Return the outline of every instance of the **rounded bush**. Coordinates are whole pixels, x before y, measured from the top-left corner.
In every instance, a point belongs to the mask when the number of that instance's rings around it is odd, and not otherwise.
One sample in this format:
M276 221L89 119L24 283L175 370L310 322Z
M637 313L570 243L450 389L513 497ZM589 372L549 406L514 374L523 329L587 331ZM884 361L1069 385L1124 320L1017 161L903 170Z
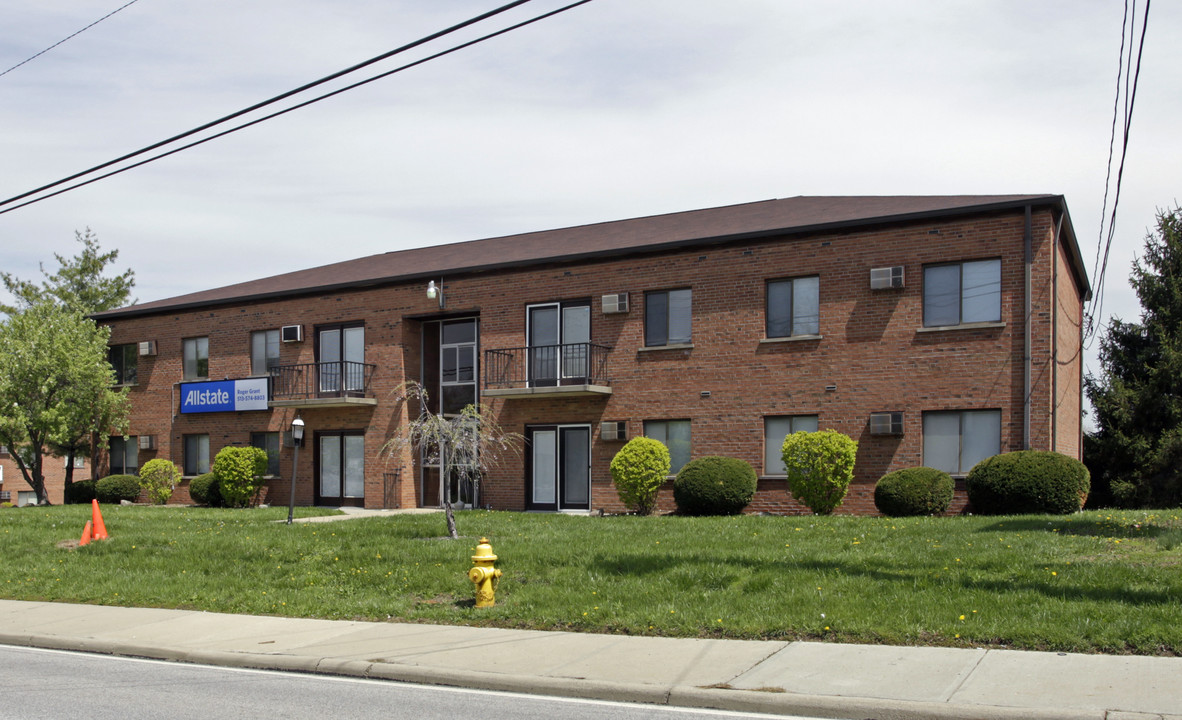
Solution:
M782 457L786 470L788 488L795 499L819 515L828 515L842 502L852 479L858 444L851 438L832 429L813 432L801 431L787 435L782 446Z
M101 503L118 503L124 500L133 502L138 499L140 492L139 477L132 475L111 475L98 480L95 486L96 499Z
M218 452L211 467L211 471L217 479L220 494L227 507L250 507L255 504L265 482L263 478L267 465L267 456L264 450L254 447L227 446Z
M66 488L65 497L66 504L87 504L96 498L96 480L90 479L77 481L72 482L70 486Z
M171 496L177 482L179 482L182 476L180 469L171 461L161 458L157 458L148 461L140 468L139 477L140 488L146 492L152 504L165 504Z
M655 510L658 491L667 479L671 466L671 459L668 449L663 443L651 438L639 436L627 442L613 458L610 464L610 471L620 499L623 504L641 515L651 514Z
M954 491L954 481L947 472L927 467L915 467L902 469L884 475L875 486L874 500L876 508L885 515L896 517L908 516L937 515L944 513L950 506Z
M189 494L194 503L208 505L212 507L219 507L224 505L220 493L216 476L212 473L206 473L192 478L189 483Z
M705 456L687 462L676 476L673 488L674 498L680 512L687 515L732 515L740 513L750 502L756 489L757 475L750 465L741 459L719 456Z
M997 455L982 461L972 468L966 478L966 488L972 512L980 514L1066 514L1079 511L1086 500L1090 487L1090 473L1082 462L1055 452L1027 450Z

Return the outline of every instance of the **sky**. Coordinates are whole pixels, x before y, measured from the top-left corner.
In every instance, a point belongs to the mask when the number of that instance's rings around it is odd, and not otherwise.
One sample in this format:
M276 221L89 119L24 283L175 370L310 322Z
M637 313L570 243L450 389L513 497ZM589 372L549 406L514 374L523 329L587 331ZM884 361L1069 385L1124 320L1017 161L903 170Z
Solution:
M29 280L79 249L73 234L88 227L136 273L135 298L147 301L393 250L799 195L1064 194L1092 283L1102 217L1124 2L1086 0L863 0L595 0L561 15L126 173L0 216L0 269ZM373 57L499 6L499 0L136 0L133 4L0 78L0 199L5 199L125 154ZM1127 276L1158 211L1178 204L1182 154L1177 125L1182 109L1182 4L1159 2L1150 11L1101 318L1137 319L1140 310ZM126 0L0 2L0 73L120 7ZM506 14L349 76L362 79L564 4L535 0ZM1095 342L1085 355L1088 371L1099 372Z

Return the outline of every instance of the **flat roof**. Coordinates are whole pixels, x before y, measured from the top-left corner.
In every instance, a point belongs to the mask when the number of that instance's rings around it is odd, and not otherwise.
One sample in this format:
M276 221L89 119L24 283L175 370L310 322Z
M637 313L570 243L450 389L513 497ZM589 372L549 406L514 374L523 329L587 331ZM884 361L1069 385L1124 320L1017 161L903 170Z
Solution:
M1063 235L1075 278L1085 300L1091 298L1091 290L1063 195L959 195L949 196L800 196L651 216L389 252L101 312L94 315L95 320L111 320L197 308L338 291L504 269L651 252L696 245L848 229L1018 209L1028 206L1049 206L1061 213Z

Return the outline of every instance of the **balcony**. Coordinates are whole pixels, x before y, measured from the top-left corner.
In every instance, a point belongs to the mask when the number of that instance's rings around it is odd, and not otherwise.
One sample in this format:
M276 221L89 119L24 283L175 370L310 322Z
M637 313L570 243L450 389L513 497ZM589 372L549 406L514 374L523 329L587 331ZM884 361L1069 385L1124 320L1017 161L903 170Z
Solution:
M270 368L270 407L340 407L360 405L377 405L377 400L372 396L371 381L376 365L349 361L326 362L275 366Z
M611 348L590 343L569 344L510 348L489 349L484 352L484 379L482 396L511 398L522 397L545 398L587 396L606 396L611 394L610 380L606 376L606 364Z

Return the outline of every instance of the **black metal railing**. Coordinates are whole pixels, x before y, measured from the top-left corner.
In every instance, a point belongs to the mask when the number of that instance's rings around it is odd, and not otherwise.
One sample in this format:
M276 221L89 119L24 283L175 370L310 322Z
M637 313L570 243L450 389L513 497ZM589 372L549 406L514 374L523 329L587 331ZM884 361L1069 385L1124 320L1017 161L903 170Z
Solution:
M350 361L335 361L289 365L281 365L269 368L270 376L270 395L273 400L336 397L370 397L371 380L377 365Z
M611 348L590 343L575 343L570 344L494 349L486 350L484 356L484 389L547 387L565 385L609 385L610 381L606 375L607 358Z

